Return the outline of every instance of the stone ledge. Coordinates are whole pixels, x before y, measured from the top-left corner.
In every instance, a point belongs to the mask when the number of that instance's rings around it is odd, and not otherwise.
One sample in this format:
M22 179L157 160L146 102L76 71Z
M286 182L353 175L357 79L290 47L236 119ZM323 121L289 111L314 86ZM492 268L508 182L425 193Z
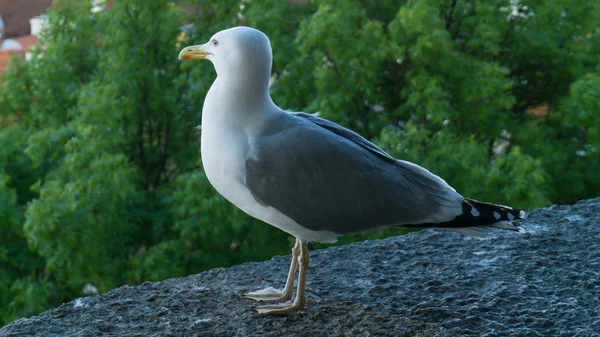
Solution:
M225 269L215 269L192 276L136 286L125 286L101 295L77 299L35 317L18 320L0 329L1 336L392 336L600 336L600 198L580 202L572 206L554 206L534 211L522 224L527 232L521 234L498 230L495 236L484 239L465 238L452 233L423 231L383 240L370 241L311 252L311 264L308 281L309 303L306 310L287 317L261 317L251 310L252 301L239 298L243 293L268 286L282 287L287 273L289 256L277 257L263 263L249 263Z

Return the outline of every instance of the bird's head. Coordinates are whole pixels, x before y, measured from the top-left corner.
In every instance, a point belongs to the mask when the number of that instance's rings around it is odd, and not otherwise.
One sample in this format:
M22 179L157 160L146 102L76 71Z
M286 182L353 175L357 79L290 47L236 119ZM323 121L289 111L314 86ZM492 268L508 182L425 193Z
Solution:
M207 43L200 45L189 46L182 49L179 55L179 60L208 60L212 62L219 76L230 74L234 74L235 76L246 75L255 76L247 73L250 71L270 74L272 58L272 53L270 43L268 38L265 34L258 30L253 28L240 26L221 31L212 36Z

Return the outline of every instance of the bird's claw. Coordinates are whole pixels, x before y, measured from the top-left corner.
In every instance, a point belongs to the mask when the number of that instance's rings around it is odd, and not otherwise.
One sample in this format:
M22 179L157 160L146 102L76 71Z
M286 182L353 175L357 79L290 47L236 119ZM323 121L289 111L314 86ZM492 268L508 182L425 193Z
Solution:
M270 303L281 303L290 300L292 296L292 293L287 294L284 292L275 289L271 287L263 289L253 292L248 293L242 296L242 298L250 299L261 302Z
M293 302L295 303L280 305L272 305L258 306L254 306L251 308L255 310L261 315L286 315L295 312L304 308L304 304L297 301Z

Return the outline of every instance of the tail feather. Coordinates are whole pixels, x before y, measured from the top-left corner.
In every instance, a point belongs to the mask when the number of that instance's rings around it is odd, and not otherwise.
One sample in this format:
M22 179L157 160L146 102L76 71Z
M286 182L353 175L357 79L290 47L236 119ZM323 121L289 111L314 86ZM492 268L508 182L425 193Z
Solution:
M484 236L489 228L496 228L519 231L518 224L513 222L502 222L507 221L522 219L526 218L526 213L521 210L502 205L487 203L465 198L462 204L462 214L449 221L438 223L416 224L401 227L422 227L449 230L458 232L465 235L476 236Z

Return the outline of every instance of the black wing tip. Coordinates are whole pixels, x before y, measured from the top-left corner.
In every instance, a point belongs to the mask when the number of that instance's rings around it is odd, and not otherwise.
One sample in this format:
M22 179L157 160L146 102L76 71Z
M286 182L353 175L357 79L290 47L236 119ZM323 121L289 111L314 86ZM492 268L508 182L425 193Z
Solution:
M465 204L471 207L471 209L478 207L484 208L482 209L487 210L491 210L499 212L502 212L500 221L504 220L508 220L523 219L527 218L527 213L520 209L519 209L504 205L478 201L473 199L465 198L463 202L463 212L465 208Z
M527 218L527 214L524 211L507 206L487 203L465 198L462 203L462 214L449 221L438 223L430 223L426 224L412 225L414 227L418 226L423 227L452 229L461 228L478 227L485 226L510 230L519 231L520 226L512 221Z

